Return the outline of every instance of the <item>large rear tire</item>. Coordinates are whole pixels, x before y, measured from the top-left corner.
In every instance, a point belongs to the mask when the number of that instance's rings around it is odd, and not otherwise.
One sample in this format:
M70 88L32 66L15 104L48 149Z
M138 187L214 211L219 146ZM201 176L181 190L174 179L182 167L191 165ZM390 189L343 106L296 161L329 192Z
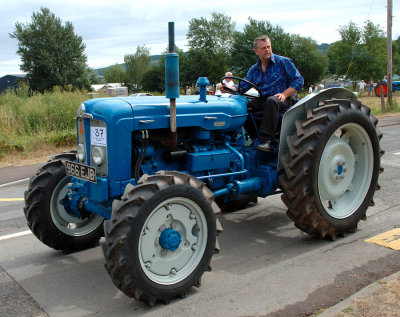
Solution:
M106 268L116 286L129 297L146 301L152 306L157 301L169 303L172 298L178 296L184 297L189 289L193 286L199 287L202 274L206 271L211 269L210 264L211 258L216 249L216 236L221 227L216 217L219 212L219 208L214 201L214 195L203 183L195 178L185 174L176 172L160 172L153 176L144 175L139 181L137 186L128 185L122 198L114 201L111 220L105 222L105 241L103 248L106 264Z
M70 177L66 175L64 161L76 161L76 152L67 152L53 157L39 169L37 173L30 180L28 189L25 193L25 204L24 211L29 227L35 236L45 244L54 249L69 252L88 248L96 246L103 234L103 217L93 214L88 214L82 219L68 213L62 204L62 200L65 196L68 190L67 185L70 181Z
M297 227L313 236L335 239L337 235L356 230L358 222L362 219L366 219L366 209L373 204L373 196L376 189L380 170L380 156L384 153L380 149L379 142L382 136L377 127L377 119L370 114L370 109L358 101L342 100L328 100L320 104L317 108L308 111L306 119L296 121L297 133L286 138L290 152L282 158L284 173L279 177L284 192L282 200L288 208L287 214L294 222Z

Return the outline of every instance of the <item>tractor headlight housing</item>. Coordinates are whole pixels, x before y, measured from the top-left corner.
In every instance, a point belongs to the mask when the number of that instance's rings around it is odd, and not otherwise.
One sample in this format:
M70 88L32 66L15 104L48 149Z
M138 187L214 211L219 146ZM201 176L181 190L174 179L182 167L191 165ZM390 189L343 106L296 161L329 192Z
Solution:
M99 167L102 166L105 160L105 153L104 148L98 146L94 146L92 150L92 155L91 155L93 163Z
M85 105L82 103L79 107L77 111L77 115L78 119L80 116L82 119L84 112L85 114Z
M86 154L85 145L81 143L79 145L78 143L77 150L77 154L79 162L84 162L86 158Z

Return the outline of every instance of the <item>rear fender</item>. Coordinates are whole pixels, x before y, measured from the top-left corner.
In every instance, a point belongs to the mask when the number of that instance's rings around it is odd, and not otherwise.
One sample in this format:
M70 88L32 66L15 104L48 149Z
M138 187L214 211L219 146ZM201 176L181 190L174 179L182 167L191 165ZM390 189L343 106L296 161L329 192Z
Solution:
M287 137L297 132L295 124L296 120L302 120L306 118L308 109L313 109L317 107L320 101L323 101L331 99L352 99L356 100L357 98L355 94L349 90L344 88L331 88L329 89L325 89L316 94L314 93L310 94L303 98L284 114L282 121L280 137L279 155L278 162L278 171L282 169L281 158L288 153L289 149L286 141Z

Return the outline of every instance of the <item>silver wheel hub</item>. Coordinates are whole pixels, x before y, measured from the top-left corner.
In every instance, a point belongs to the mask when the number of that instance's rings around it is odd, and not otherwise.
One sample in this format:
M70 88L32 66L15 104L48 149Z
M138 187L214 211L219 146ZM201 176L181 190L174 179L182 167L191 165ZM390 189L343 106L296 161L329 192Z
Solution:
M207 225L205 217L201 209L196 203L189 199L181 197L174 197L163 202L156 207L149 215L142 229L139 241L139 256L141 265L143 270L148 277L155 282L166 285L176 283L184 279L192 272L193 272L201 260L206 248L207 240ZM169 239L170 244L164 242ZM169 236L164 241L165 236Z
M62 203L63 200L68 192L67 184L69 183L70 177L66 176L58 183L54 189L51 197L50 206L50 212L52 220L57 229L67 235L72 236L83 236L88 234L92 232L97 229L104 219L101 215L92 214L87 217L83 219L70 214L66 211Z
M335 200L345 193L351 184L354 174L355 158L352 150L345 140L333 139L325 149L327 155L320 161L323 162L324 166L320 165L322 168L322 172L324 175L320 190L324 197L331 200Z
M318 191L321 202L327 213L334 218L339 219L343 219L352 215L360 206L364 200L369 189L372 177L374 161L372 144L368 134L363 127L354 123L350 123L341 126L330 138L326 144L320 160L318 172Z

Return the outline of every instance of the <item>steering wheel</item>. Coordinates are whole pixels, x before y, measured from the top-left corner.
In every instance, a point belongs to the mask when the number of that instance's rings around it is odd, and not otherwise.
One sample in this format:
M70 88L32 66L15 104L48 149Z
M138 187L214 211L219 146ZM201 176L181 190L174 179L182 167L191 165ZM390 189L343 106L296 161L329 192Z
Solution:
M261 96L261 92L257 86L251 82L245 79L237 77L231 76L226 76L221 78L221 82L222 84L223 80L228 78L230 79L234 79L238 81L238 90L234 90L226 86L223 87L223 89L232 94L245 96L246 97L250 99L253 99L258 98ZM241 86L241 82L243 82L245 83L256 90L258 94L258 96L256 96L243 92L243 88ZM249 90L248 88L247 91Z

